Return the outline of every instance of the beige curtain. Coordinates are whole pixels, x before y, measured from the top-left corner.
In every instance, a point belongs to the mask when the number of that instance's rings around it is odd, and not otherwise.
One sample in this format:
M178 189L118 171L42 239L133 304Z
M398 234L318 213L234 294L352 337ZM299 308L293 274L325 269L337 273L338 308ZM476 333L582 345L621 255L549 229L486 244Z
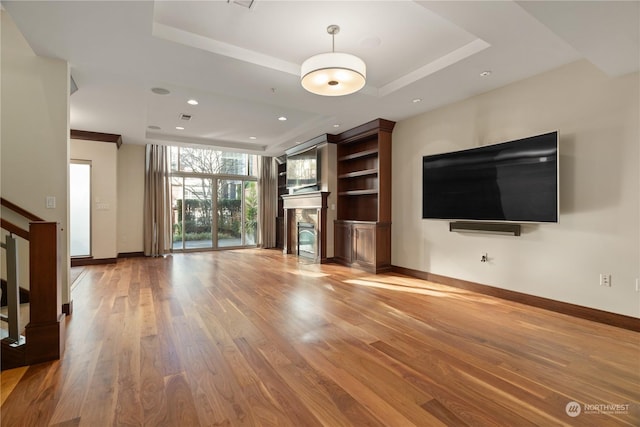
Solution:
M146 256L162 256L170 252L171 244L171 202L169 168L169 152L168 147L159 145L146 145L146 152L144 208L144 252Z
M273 158L264 156L260 159L259 170L258 184L259 204L258 224L259 236L259 246L266 248L272 248L276 246L276 227L277 205L277 167Z

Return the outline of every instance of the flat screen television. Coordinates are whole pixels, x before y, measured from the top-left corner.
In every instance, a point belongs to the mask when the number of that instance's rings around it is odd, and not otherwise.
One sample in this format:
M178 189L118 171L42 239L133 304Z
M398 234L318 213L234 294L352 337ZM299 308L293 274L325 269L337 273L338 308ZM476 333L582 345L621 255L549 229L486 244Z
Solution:
M287 156L286 183L287 188L296 190L309 187L314 187L318 185L318 155L317 148L314 147L303 152Z
M503 143L442 154L423 156L423 203L422 218L427 219L439 219L493 221L551 223L558 222L559 212L559 173L558 132L552 132Z

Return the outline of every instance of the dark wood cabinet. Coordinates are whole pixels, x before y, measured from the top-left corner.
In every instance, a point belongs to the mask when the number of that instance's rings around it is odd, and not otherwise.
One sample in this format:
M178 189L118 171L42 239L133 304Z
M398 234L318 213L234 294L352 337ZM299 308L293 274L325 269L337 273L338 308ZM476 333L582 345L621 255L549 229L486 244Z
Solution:
M344 221L334 221L334 259L339 262L345 264L351 264L352 260L352 237L351 239L352 231L352 227L350 222Z
M276 218L276 248L280 248L280 249L284 248L284 216L279 216L277 217Z
M376 273L389 270L391 266L391 231L390 224L364 221L337 220L334 224L335 239L334 250L334 257L337 262Z
M375 272L390 270L391 264L391 135L395 122L378 119L340 134L336 136L337 148L337 168L338 188L337 219L334 225L334 257L337 262Z
M376 224L372 223L363 224L357 223L353 223L352 228L352 233L353 237L352 242L352 263L356 263L368 269L376 269Z

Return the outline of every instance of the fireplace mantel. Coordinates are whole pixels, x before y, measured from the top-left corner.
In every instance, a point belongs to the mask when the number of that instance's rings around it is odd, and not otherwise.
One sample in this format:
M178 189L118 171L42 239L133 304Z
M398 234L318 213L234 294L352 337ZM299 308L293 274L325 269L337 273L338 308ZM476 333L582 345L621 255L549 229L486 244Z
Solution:
M321 191L307 192L294 194L282 195L284 211L284 247L283 251L285 254L298 253L294 250L294 232L297 236L296 210L308 209L317 211L317 253L314 262L327 263L326 238L327 208L327 200L330 193ZM295 244L297 248L297 240Z

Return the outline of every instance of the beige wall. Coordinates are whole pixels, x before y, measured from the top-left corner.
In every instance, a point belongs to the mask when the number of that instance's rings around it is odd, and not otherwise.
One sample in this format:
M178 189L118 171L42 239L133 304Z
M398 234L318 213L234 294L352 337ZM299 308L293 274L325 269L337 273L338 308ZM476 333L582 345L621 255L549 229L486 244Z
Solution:
M117 253L143 252L143 220L144 198L144 180L145 146L139 145L123 144L118 151L117 184L118 201L117 218Z
M0 186L2 196L45 219L58 222L63 230L61 234L61 256L64 261L62 271L62 303L68 302L70 298L68 279L69 267L68 230L68 172L69 150L68 138L69 132L69 65L64 61L36 56L26 42L6 12L1 12L1 170ZM56 208L47 209L45 202L47 196L56 197Z
M587 62L580 61L543 74L398 123L393 134L393 204L392 261L394 265L429 272L640 318L640 294L635 289L636 278L640 275L639 148L640 111L639 106L640 75L636 73L618 78L609 78ZM449 233L447 221L421 219L422 156L525 137L558 129L560 140L560 220L558 224L525 225L521 237ZM608 288L599 285L599 273L612 274L612 286ZM481 264L480 257L487 252L491 262Z
M91 254L94 259L102 259L113 258L117 257L116 244L117 216L117 154L118 149L116 143L72 139L70 143L70 152L71 160L82 160L91 162Z

